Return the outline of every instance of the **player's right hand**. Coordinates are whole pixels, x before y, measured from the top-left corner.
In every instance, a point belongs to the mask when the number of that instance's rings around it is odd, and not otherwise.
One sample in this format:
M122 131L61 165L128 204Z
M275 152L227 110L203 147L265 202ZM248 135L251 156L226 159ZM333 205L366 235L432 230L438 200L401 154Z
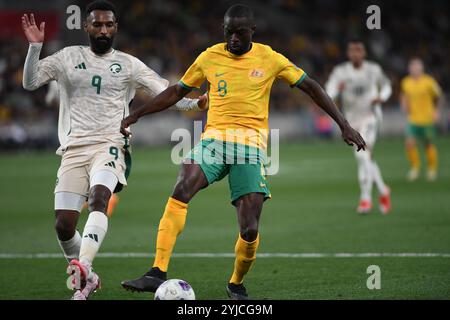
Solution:
M121 126L120 131L125 137L129 137L131 133L130 134L129 127L130 125L136 123L138 119L135 116L131 115L127 116L129 117L124 118L121 122Z
M45 22L41 22L40 27L40 28L37 27L33 13L31 13L29 19L27 14L22 15L22 27L25 35L27 39L30 43L41 43L44 41L45 29Z

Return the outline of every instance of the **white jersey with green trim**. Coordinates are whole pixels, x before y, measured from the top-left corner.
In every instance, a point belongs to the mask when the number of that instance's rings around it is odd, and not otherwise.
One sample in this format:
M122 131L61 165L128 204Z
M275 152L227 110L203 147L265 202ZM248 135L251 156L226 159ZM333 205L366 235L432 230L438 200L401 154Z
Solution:
M23 84L25 89L33 90L55 79L58 84L60 105L58 131L60 145L57 154L69 146L94 144L107 141L118 142L123 142L124 138L120 131L121 120L129 114L129 104L135 95L136 89L141 88L152 97L166 89L169 83L137 58L114 49L107 54L97 55L87 46L73 46L67 47L39 61L39 54L43 44L30 44L30 46L25 64ZM192 106L192 98L184 102L185 109L189 109L187 105Z
M338 65L333 69L325 86L326 92L333 98L337 98L341 93L343 110L350 123L357 123L371 117L377 116L377 113L381 113L380 105L372 105L372 101L377 98L385 101L390 97L392 90L390 81L378 64L370 61L364 61L359 68L355 68L351 62L346 62ZM339 93L339 86L343 85L343 91Z

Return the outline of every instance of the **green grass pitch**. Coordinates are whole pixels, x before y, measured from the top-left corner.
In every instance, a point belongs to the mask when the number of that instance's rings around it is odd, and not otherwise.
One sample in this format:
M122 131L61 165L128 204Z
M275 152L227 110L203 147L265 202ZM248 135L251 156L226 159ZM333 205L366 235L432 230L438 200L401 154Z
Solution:
M407 167L402 139L380 140L377 145L375 155L386 181L392 189L393 213L383 217L376 206L369 216L359 216L355 213L359 192L356 175L356 165L351 149L339 141L318 141L284 144L280 146L280 172L269 178L273 199L265 203L260 225L261 243L258 253L314 253L331 254L325 257L260 257L245 280L250 295L257 299L450 299L450 136L438 139L440 158L440 174L437 182L429 183L422 177L416 182L410 183L405 180ZM47 253L60 253L54 230L53 191L59 156L49 153L5 154L0 155L1 176L0 209L0 299L68 299L72 293L66 288L65 262L64 258L7 258L4 254ZM178 167L170 162L170 148L133 149L133 165L128 188L120 194L120 201L109 224L109 230L100 253L154 253L157 225L177 176ZM238 232L236 212L229 202L228 183L225 179L198 194L190 204L186 227L175 246L175 253L232 253ZM198 299L226 299L225 286L232 273L233 257L177 257L172 259L169 271L169 278L181 278L191 283ZM117 258L97 257L93 265L103 280L103 288L91 299L153 299L153 295L127 292L121 288L120 281L140 276L151 266L152 258ZM436 253L447 255L431 257L333 257L337 253ZM378 265L381 270L381 290L369 290L366 286L369 265ZM85 211L78 227L81 231L88 216ZM375 205L378 196L374 189Z

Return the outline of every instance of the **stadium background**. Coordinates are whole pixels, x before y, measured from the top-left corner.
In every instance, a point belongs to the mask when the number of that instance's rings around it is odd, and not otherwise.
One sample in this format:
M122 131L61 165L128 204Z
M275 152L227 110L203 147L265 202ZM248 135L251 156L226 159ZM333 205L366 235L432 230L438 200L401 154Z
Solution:
M365 41L370 59L379 62L391 80L394 91L384 108L384 120L375 155L388 183L393 189L394 212L390 217L383 217L376 212L362 219L354 213L358 192L356 169L352 154L338 138L338 130L305 95L280 82L275 84L271 96L271 128L281 128L280 174L271 178L274 200L266 205L261 224L264 238L260 251L264 253L318 253L326 256L318 259L276 258L259 259L249 278L249 289L257 298L288 299L321 298L449 298L450 208L448 199L450 172L449 107L443 106L439 123L440 177L435 184L427 184L423 179L411 185L405 181L407 167L402 140L405 121L398 104L399 81L407 72L407 60L413 56L423 57L428 72L438 80L447 96L450 89L450 3L443 0L413 1L313 1L274 0L270 1L238 1L250 5L255 11L257 30L254 41L268 44L300 66L323 85L333 66L345 60L345 45L348 38L359 37ZM22 1L0 0L0 163L3 173L0 179L1 299L66 298L68 292L64 288L64 261L43 256L41 260L27 254L59 254L52 223L52 190L59 159L54 153L57 146L57 103L46 103L47 85L33 93L22 89L22 69L28 46L20 26L20 15L34 11L38 21L46 20L46 39L41 58L67 45L88 44L84 30L68 30L66 8L74 3L83 9L89 1ZM176 82L199 53L212 44L222 41L221 21L225 11L234 1L129 1L114 1L118 9L119 31L113 47L136 56L172 83ZM175 180L178 168L170 162L170 135L174 128L192 128L192 120L205 118L204 114L169 111L141 120L134 129L134 164L129 188L122 195L101 252L153 252L157 224L162 208ZM179 253L232 253L237 227L233 210L228 204L227 184L222 182L202 193L193 203L187 228L176 247ZM191 281L201 299L224 299L223 287L233 260L220 256L216 260L174 258L173 274ZM145 271L150 258L98 258L98 267L105 277L105 290L97 296L104 299L149 298L123 292L117 285L122 279L136 276ZM365 268L370 264L378 264L387 269L387 285L377 292L365 288ZM368 30L366 7L377 3L381 9L381 30ZM366 253L434 253L427 257L405 257L362 258L351 255ZM29 286L29 272L36 268L46 275L30 284L40 288L29 292L21 286ZM137 94L132 106L145 102L145 96ZM336 259L332 254L351 253L347 259ZM10 278L18 279L13 288L7 283ZM267 271L275 277L273 281L266 282Z

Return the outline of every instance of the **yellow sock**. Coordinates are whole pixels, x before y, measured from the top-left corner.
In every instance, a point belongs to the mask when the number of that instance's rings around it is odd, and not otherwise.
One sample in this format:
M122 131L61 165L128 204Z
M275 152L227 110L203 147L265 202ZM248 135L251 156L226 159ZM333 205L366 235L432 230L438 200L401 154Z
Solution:
M426 154L428 165L428 169L434 171L438 170L437 169L438 163L438 157L437 148L434 146L436 145L429 145L426 149Z
M164 213L160 221L157 238L155 261L153 267L157 267L162 271L167 272L168 267L173 248L176 242L177 236L181 233L184 228L187 212L188 204L184 203L173 198L169 197Z
M420 160L419 153L416 145L415 147L407 147L407 156L411 166L413 169L417 169L417 171L420 167Z
M236 243L235 250L236 257L235 261L233 274L230 280L230 283L237 284L242 284L244 276L248 272L256 258L256 252L259 245L259 234L254 242L248 242L243 239L240 234Z

